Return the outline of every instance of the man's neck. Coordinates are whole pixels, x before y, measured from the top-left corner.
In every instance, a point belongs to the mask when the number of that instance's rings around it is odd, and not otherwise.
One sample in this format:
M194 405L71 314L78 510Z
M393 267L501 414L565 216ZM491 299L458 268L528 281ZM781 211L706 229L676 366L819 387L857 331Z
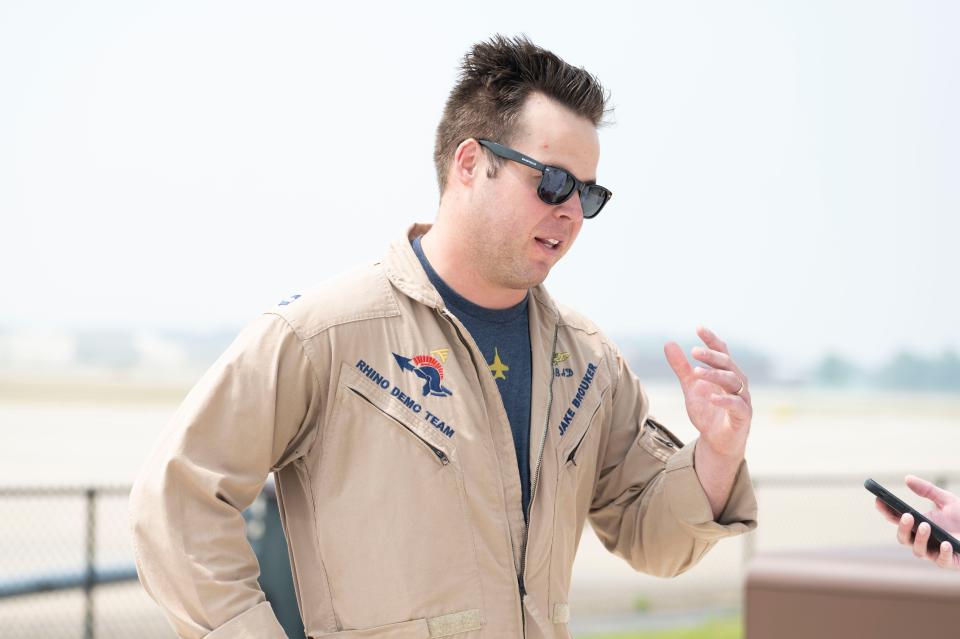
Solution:
M527 294L527 290L510 289L499 286L482 277L477 271L475 264L468 263L464 252L455 250L459 241L449 236L445 227L437 223L421 238L421 248L430 264L444 282L460 295L476 305L490 309L503 309L512 307L520 303Z

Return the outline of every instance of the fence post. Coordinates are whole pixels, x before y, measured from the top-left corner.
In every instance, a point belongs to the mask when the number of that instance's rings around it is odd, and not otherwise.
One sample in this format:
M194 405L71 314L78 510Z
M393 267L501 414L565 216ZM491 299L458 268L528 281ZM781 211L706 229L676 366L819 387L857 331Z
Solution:
M84 639L94 639L94 593L95 579L96 525L96 505L97 491L93 488L89 488L85 491L86 495L85 569L84 587L85 602L84 625Z

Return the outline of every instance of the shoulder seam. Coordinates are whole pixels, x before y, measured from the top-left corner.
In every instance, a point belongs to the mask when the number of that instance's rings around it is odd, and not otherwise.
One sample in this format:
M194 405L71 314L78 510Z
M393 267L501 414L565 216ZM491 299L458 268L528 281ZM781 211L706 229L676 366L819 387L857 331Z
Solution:
M266 311L265 314L271 314L280 317L290 328L301 341L306 341L315 337L331 329L341 325L373 319L384 319L399 316L400 314L399 309L391 311L377 311L347 316L343 316L323 324L311 331L310 333L303 335L282 315L274 311Z
M564 320L561 312L560 325L566 327L576 330L589 335L594 335L599 333L599 329L595 328L589 328L582 325L578 324L571 323Z
M353 314L341 315L312 328L309 333L301 334L285 316L276 310L269 310L264 313L277 315L284 319L300 340L306 341L334 327L354 322L372 319L395 317L401 315L400 308L389 280L380 269L376 269L376 278L381 288L382 298L389 301L389 308L384 308ZM378 263L372 266L377 267Z

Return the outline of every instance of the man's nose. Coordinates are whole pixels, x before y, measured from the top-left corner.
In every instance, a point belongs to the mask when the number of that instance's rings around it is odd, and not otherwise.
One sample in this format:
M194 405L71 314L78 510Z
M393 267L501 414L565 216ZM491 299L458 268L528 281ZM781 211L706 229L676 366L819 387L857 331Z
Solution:
M583 220L583 211L579 192L575 190L568 199L556 207L558 217L567 217L573 220Z

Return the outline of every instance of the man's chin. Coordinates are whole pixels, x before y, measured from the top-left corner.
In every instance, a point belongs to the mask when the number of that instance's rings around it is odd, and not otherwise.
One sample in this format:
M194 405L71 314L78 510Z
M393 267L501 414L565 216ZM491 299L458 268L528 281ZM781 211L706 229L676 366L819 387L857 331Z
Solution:
M511 279L507 286L512 289L525 291L540 285L545 281L550 270L549 267L532 269L526 273L518 275Z
M501 264L493 280L501 287L518 291L526 291L543 283L546 279L553 265L540 261L521 261L515 260L509 265L513 268L502 268L505 264Z

